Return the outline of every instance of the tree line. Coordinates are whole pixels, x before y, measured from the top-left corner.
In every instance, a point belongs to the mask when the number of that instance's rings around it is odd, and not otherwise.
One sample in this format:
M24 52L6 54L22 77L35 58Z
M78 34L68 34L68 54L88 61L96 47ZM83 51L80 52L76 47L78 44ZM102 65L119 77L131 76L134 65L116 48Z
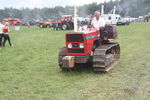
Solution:
M135 17L142 16L150 12L150 0L114 0L116 1L111 0L110 1L102 3L97 3L87 4L82 6L78 6L78 15L84 17L92 15L94 11L99 10L101 9L101 5L103 4L105 8L104 7L104 11L107 15L107 13L112 13L113 7L116 6L116 13L120 14L122 16L128 16ZM73 6L68 6L64 7L60 6L55 6L57 7L49 8L36 8L32 9L28 8L22 8L18 9L14 8L8 8L0 9L0 20L2 20L4 18L19 18L25 21L34 20L45 20L50 18L54 20L58 20L63 15L73 15Z

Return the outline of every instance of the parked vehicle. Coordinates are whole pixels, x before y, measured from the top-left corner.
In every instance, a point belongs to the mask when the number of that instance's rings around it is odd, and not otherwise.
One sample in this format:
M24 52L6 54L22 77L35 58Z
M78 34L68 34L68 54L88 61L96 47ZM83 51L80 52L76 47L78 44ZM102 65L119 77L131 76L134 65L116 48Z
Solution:
M121 17L120 15L116 14L105 14L102 16L106 22L106 24L111 25L116 25L118 21Z
M120 18L117 23L117 25L129 25L130 23L130 21L126 18Z
M50 28L52 26L52 22L50 21L42 21L44 22L40 22L39 25L40 28Z
M73 16L71 15L63 15L61 20L53 22L53 26L62 30L67 30L75 28L74 27Z

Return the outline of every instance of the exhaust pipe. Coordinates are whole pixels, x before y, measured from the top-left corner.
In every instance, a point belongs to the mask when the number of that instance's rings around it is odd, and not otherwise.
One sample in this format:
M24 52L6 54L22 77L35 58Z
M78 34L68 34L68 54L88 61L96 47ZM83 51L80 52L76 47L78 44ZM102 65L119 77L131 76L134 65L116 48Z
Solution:
M77 32L77 10L75 5L74 8L74 32Z
M101 16L105 15L104 14L104 5L102 5L101 8Z
M116 12L116 6L114 6L113 13L114 16Z

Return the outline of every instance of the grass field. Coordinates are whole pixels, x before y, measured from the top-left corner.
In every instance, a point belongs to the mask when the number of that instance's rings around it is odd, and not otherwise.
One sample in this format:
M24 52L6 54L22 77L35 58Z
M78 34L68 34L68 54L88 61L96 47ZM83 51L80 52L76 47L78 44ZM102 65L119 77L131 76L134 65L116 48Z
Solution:
M116 41L119 42L121 46L121 61L114 69L107 73L95 73L89 68L80 68L79 70L71 72L64 72L58 67L57 58L59 48L65 46L64 35L65 31L55 31L48 29L43 29L36 27L26 28L28 27L21 27L21 30L17 32L12 27L10 35L12 42L15 46L11 47L7 44L5 48L0 48L0 100L149 100L150 96L150 23L135 23L128 26L119 26L118 31L119 39Z

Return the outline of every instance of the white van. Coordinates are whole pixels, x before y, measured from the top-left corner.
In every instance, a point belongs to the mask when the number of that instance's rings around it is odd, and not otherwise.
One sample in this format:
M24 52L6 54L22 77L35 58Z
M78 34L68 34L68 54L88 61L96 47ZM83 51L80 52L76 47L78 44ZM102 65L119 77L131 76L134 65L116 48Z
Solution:
M121 17L120 15L116 14L104 14L102 17L106 22L107 25L116 25L118 21Z

